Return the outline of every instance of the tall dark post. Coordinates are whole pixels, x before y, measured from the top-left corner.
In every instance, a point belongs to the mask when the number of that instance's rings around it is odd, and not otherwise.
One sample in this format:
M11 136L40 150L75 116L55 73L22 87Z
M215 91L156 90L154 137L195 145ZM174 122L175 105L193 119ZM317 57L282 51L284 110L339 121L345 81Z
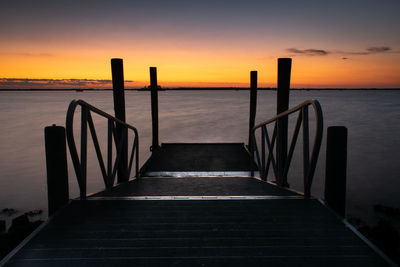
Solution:
M123 59L113 58L111 61L112 78L113 90L114 107L115 113L115 117L124 122L126 121L125 116L125 108L124 87L123 64ZM127 157L127 130L128 129L117 123L116 127L117 139L117 148L122 141L123 143L120 160L118 167L118 183L124 182L129 179L127 172ZM120 138L124 134L123 140Z
M158 124L158 94L157 75L157 71L156 67L150 67L150 81L151 97L151 101L152 123L152 143L151 150L153 151L159 147L159 138L158 133L159 129Z
M343 126L331 126L333 127L328 127L326 155L325 192L325 203L342 217L346 216L345 215L346 184L347 155L347 128Z
M290 85L292 58L278 58L278 72L277 95L277 114L281 113L288 110L289 104L289 97ZM288 136L288 118L286 117L278 120L277 123L277 164L278 174L277 181L280 186L288 186L287 179L286 177L283 177L284 172L284 168L287 156Z
M46 161L47 177L48 199L48 211L50 216L56 212L60 208L68 203L69 199L68 174L66 150L66 143L65 128L61 126L52 125L54 126L45 127L45 145Z
M251 71L250 76L250 98L249 127L249 134L248 145L250 152L253 149L252 144L251 131L255 124L256 111L257 107L257 71Z

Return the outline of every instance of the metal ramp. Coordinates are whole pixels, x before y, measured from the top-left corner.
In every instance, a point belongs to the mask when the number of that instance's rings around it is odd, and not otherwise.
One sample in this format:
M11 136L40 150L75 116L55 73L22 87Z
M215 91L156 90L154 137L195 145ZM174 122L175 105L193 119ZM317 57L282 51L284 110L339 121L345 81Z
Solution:
M252 161L248 151L243 143L163 143L160 147L153 151L152 155L141 169L141 175L145 177L177 176L250 176L251 169L256 170L256 165Z
M89 200L74 200L58 214L49 220L32 239L7 262L4 266L388 266L382 259L317 200L312 199L220 200Z

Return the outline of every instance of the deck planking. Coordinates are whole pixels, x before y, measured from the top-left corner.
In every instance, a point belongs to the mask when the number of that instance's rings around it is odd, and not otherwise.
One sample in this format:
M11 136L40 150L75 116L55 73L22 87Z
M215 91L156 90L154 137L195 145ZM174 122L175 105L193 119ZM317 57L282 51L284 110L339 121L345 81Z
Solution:
M93 195L91 197L118 197L141 196L299 196L299 194L273 185L264 181L248 177L205 177L161 178L155 178L144 178L136 179Z
M5 265L7 266L162 266L218 266L222 265L237 266L365 266L386 266L385 262L338 220L336 216L325 208L317 199L276 199L274 200L173 200L165 201L143 200L101 200L73 201L60 213L49 221L46 227L40 232Z
M155 150L149 160L144 165L142 168L142 172L146 177L148 173L171 172L222 172L226 171L235 172L249 172L251 168L256 169L255 165L251 160L250 156L243 143L163 143L159 148Z

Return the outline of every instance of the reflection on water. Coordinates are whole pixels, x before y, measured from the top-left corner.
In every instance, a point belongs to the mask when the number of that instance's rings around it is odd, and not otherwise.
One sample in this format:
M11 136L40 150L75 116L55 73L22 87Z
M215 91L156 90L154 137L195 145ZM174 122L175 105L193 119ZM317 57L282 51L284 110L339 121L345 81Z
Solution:
M394 91L292 91L289 105L293 106L307 99L318 99L323 107L325 128L334 125L343 125L348 127L348 174L347 203L348 215L369 219L373 216L372 205L379 203L389 206L398 207L399 203L400 167L400 92ZM80 98L101 109L113 114L112 99L112 92L0 92L0 120L1 130L0 153L0 209L13 208L23 211L38 209L46 210L47 204L44 147L44 127L54 124L65 125L65 115L70 100ZM162 91L159 96L160 142L246 142L248 130L249 92L239 91L198 91L172 92ZM138 128L140 139L140 160L141 164L148 158L151 139L150 92L126 92L127 122ZM271 117L276 109L276 92L259 91L256 123ZM88 192L98 191L103 188L100 172L93 151L89 155ZM315 196L322 197L323 190L326 132L325 132L312 192ZM71 162L69 162L70 192L71 198L79 195ZM290 183L293 188L301 189L301 169L291 171Z

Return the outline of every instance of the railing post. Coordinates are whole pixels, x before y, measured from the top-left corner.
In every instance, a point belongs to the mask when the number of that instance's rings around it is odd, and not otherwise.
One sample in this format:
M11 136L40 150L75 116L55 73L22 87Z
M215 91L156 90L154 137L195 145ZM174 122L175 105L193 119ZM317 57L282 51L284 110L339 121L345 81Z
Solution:
M346 216L345 215L346 184L347 155L347 128L343 126L333 126L328 128L327 138L326 159L325 196L325 203L342 217Z
M252 150L252 142L251 131L255 124L256 111L257 107L257 71L251 71L250 76L250 103L249 122L249 132L248 147L251 152Z
M66 145L65 127L54 125L53 126L45 127L45 146L46 160L47 178L48 200L48 211L50 216L63 206L68 203L69 199L68 176Z
M124 122L126 121L125 116L125 108L124 87L123 64L123 60L118 58L112 58L111 61L112 78L113 90L113 95L115 115L116 118ZM127 147L128 143L126 138L128 137L126 128L116 123L116 130L118 143L115 147L119 147L119 142L124 142L124 145L122 147L121 155L118 167L118 183L124 182L128 180L129 178L127 174L127 151L128 153ZM120 140L121 136L125 136L124 140ZM122 135L123 131L125 131L125 135Z
M290 83L292 58L278 58L278 71L277 94L277 114L281 113L288 110L289 104L289 97ZM288 186L287 179L284 175L284 172L287 155L288 137L288 119L289 118L285 117L277 120L277 144L276 148L277 160L277 166L278 174L277 181L280 186Z
M150 67L150 81L151 97L151 101L152 123L152 145L150 149L151 150L153 151L159 147L159 142L158 129L159 131L158 122L158 94L157 75L157 71L156 67Z

